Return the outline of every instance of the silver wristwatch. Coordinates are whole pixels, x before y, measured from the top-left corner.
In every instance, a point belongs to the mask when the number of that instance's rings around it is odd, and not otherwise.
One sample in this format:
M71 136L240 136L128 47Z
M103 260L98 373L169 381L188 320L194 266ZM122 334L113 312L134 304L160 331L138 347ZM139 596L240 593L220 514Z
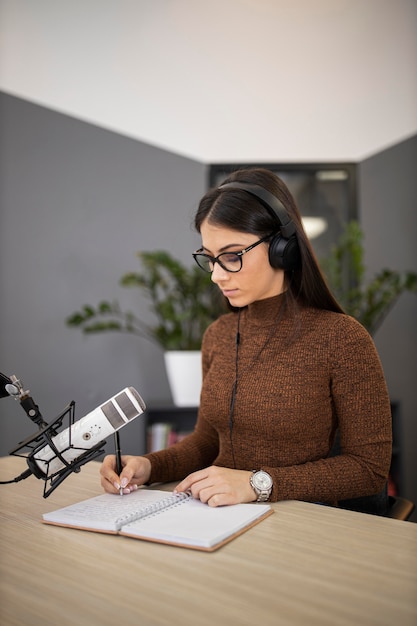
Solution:
M254 491L257 496L257 502L263 502L268 500L271 494L273 485L272 477L268 473L263 470L254 470L250 478L250 484Z

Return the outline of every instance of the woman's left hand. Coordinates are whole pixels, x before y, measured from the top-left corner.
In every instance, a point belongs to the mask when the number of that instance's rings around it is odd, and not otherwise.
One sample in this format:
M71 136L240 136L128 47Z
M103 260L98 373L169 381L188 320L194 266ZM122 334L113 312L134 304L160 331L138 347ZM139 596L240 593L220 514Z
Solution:
M256 496L250 484L249 480L252 472L243 470L238 470L215 466L210 467L191 473L182 481L177 486L174 491L179 492L190 491L193 497L213 507L256 501Z

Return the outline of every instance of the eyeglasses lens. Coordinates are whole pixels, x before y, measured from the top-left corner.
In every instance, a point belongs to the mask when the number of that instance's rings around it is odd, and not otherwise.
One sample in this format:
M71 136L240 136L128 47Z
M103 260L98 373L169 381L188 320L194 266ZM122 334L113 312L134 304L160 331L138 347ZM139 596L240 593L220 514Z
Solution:
M227 271L232 272L237 272L241 269L242 265L241 260L241 256L236 254L226 252L221 254L214 259L204 254L194 254L195 259L200 268L207 272L211 273L214 268L214 263L217 262Z

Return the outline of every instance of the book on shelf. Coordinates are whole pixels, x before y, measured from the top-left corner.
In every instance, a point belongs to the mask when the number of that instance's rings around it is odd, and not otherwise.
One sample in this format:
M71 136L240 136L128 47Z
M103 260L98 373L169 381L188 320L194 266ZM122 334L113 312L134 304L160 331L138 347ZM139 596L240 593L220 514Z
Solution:
M117 534L138 539L207 551L213 551L241 534L271 514L273 510L269 504L251 503L217 507L211 507L194 498L188 493L175 494L171 492L142 488L129 494L122 496L105 493L51 512L43 514L43 523L103 533Z
M183 438L188 435L190 431L179 431L174 427L172 423L166 422L155 422L148 426L147 433L147 452L155 452L169 447Z

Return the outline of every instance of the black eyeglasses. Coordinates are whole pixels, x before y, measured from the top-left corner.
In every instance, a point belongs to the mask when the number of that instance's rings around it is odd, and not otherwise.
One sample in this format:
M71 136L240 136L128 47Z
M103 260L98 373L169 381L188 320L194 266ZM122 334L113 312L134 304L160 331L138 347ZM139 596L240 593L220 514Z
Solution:
M216 257L214 257L202 252L201 248L192 254L194 259L201 269L209 273L212 273L214 269L214 264L217 262L226 272L239 272L242 268L242 256L260 244L272 237L275 233L270 233L241 251L235 252L225 252L220 254Z

